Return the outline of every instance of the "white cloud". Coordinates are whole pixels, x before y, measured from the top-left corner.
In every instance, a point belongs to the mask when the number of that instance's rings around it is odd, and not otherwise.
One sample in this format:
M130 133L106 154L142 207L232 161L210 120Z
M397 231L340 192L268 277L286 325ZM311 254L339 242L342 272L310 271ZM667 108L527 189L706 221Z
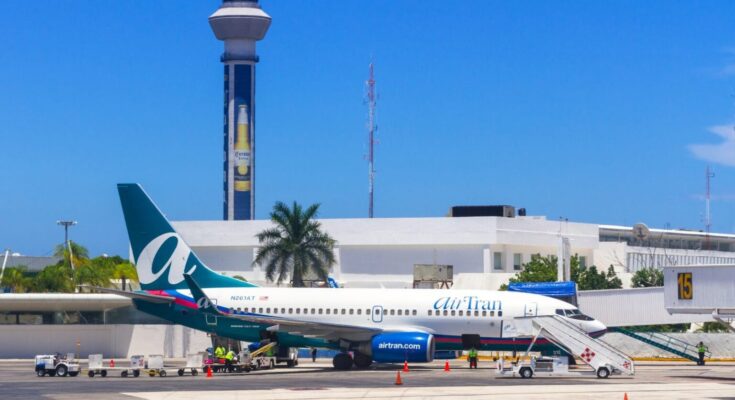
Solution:
M708 130L722 138L722 142L717 144L695 144L687 146L695 157L713 163L729 166L735 166L735 128L731 125L719 125L708 128Z

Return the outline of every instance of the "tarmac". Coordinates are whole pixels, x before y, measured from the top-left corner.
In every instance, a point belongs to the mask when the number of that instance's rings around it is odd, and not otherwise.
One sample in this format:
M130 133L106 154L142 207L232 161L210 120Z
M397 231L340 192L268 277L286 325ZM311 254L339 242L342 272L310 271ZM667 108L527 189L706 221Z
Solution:
M0 399L35 399L39 398L64 400L103 399L138 399L153 400L214 398L218 400L263 399L271 400L300 399L390 399L397 398L420 399L597 399L646 399L735 399L735 363L713 363L700 367L692 363L648 362L636 363L636 376L613 376L608 379L598 379L594 377L564 377L523 379L496 376L493 362L481 362L478 370L469 370L465 361L450 360L451 372L443 371L444 361L409 366L410 372L401 372L402 386L395 385L396 373L402 370L402 365L379 365L366 370L336 371L331 368L331 360L304 360L295 368L280 368L237 374L217 374L208 379L205 374L177 376L177 366L173 363L166 377L150 377L144 373L139 377L122 378L117 371L105 377L87 377L84 363L79 377L36 377L31 360L0 361Z

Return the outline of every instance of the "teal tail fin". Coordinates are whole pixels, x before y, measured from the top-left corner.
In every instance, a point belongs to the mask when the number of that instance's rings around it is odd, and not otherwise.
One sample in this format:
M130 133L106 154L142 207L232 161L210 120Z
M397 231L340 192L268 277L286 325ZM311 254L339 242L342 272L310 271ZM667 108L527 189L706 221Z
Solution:
M205 288L228 287L252 287L256 285L216 273L208 268L182 239L139 184L118 184L118 190L140 284L143 290L189 289L184 279L185 272L195 278L197 283Z

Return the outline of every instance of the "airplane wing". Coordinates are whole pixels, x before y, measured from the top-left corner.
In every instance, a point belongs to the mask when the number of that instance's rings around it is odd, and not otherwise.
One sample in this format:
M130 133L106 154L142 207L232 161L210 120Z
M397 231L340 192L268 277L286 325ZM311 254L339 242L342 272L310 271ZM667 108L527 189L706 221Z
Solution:
M317 322L298 320L287 318L245 313L247 314L230 313L228 309L214 305L193 278L188 274L183 274L186 282L198 307L201 311L218 315L222 317L235 319L270 326L266 330L285 332L306 337L317 337L329 340L336 340L343 339L357 341L368 340L376 334L382 332L381 329Z
M79 287L93 290L99 292L119 295L128 298L142 300L154 303L164 304L173 302L176 298L169 296L157 295L138 292L130 292L107 288L85 285L80 285Z

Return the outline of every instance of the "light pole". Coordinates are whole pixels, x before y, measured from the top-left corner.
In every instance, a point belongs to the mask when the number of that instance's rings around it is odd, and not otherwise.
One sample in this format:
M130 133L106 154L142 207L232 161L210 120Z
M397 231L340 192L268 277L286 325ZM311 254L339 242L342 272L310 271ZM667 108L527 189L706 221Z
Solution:
M77 224L77 221L67 220L57 220L57 225L60 225L64 227L65 236L65 240L64 241L65 245L68 245L68 231L69 227Z

